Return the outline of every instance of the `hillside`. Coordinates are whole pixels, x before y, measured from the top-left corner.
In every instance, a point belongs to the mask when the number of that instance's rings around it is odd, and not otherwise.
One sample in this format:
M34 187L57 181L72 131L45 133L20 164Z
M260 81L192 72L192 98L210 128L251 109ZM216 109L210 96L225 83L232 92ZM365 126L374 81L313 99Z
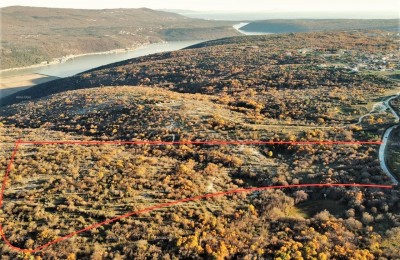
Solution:
M354 32L352 33L306 33L266 36L237 37L205 42L180 51L156 54L111 64L74 76L39 85L0 100L1 106L23 101L27 99L33 99L68 90L105 86L135 85L154 86L185 93L202 93L224 95L237 98L250 89L261 94L272 90L292 92L293 90L303 92L316 91L323 97L336 99L340 102L362 102L368 98L364 95L367 88L372 92L382 91L391 83L387 79L373 75L352 73L352 68L362 63L370 63L366 69L379 70L379 65L394 68L399 67L396 37L395 34ZM298 102L294 100L269 98L268 102L279 103L283 102L290 108L289 102ZM342 96L341 94L351 90L355 96ZM383 64L381 59L387 56L391 56ZM266 102L265 96L261 96L260 103Z
M9 220L3 227L6 236L12 244L24 248L34 248L84 227L125 213L178 199L216 192L242 188L303 183L350 183L357 182L387 184L387 180L380 170L374 146L286 146L205 146L189 145L158 146L99 145L21 145L10 180L13 185L6 189L4 215ZM317 188L269 191L246 195L234 195L185 204L125 219L62 242L33 255L62 258L72 255L86 258L103 255L142 259L157 254L191 258L256 255L275 258L281 254L310 254L301 247L314 247L315 255L322 255L353 258L360 254L391 257L396 249L390 242L399 232L394 226L398 224L398 191L390 192L365 189L345 189L332 187L324 189ZM106 140L113 139L178 141L189 140L314 140L365 140L373 131L362 131L350 128L343 129L321 125L303 127L281 124L277 126L251 122L253 108L238 110L235 106L219 103L215 95L181 94L171 91L145 87L120 86L76 90L61 93L29 103L16 105L0 112L6 127L2 127L2 137L8 131L25 140ZM15 252L2 245L1 254L15 256ZM366 244L356 239L360 235L365 236ZM288 245L297 245L298 249L288 251ZM311 237L302 239L297 236L305 233ZM9 154L1 162L4 168ZM377 252L377 243L385 243ZM255 247L252 241L256 237L259 241Z
M388 185L391 181L380 169L377 144L308 145L280 144L245 145L195 144L189 142L221 140L232 141L260 140L265 141L379 141L386 128L395 122L388 111L368 115L358 122L381 97L398 90L400 86L394 82L369 71L356 73L349 68L360 59L370 59L369 66L375 68L377 60L387 56L386 66L397 65L397 44L395 35L379 32L330 32L229 38L208 42L183 50L143 57L108 65L79 75L34 87L2 102L0 109L0 139L3 143L0 159L0 177L4 173L13 150L14 140L149 141L157 143L125 144L20 144L6 186L1 214L4 235L12 245L30 250L102 221L131 212L143 211L86 231L33 252L20 253L4 244L0 245L0 254L11 259L22 257L85 259L147 259L151 258L182 259L222 259L227 258L302 259L396 259L399 248L397 241L400 235L400 188L386 189L355 187L317 187L268 190L218 196L166 206L175 201L208 194L255 187L309 183L320 184L358 183ZM159 141L180 143L159 145Z
M249 32L283 33L298 32L326 31L333 30L380 30L396 32L400 30L400 19L378 19L374 20L362 19L292 19L288 20L278 19L272 19L274 20L255 21L248 24L239 29Z
M239 35L237 31L232 28L230 23L187 18L176 14L148 9L115 9L93 10L65 9L28 7L7 7L1 9L2 36L1 41L1 69L25 66L50 61L63 56L106 51L117 49L134 48L141 45L154 42L205 39L212 39L220 37Z

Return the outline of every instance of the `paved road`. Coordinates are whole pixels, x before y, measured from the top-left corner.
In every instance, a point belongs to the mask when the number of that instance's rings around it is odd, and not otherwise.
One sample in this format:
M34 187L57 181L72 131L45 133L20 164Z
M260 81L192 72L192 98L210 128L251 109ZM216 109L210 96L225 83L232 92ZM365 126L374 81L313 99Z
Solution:
M390 105L390 102L391 100L396 98L400 96L400 93L397 93L397 95L388 99L383 102L385 106L389 108L392 113L395 117L396 118L396 122L399 122L400 121L400 117L396 112Z
M380 165L385 174L389 177L394 184L398 185L399 183L392 173L391 173L386 164L385 159L385 151L388 139L393 129L397 128L397 125L395 125L386 130L386 131L382 139L383 143L381 145L379 149L379 157Z
M394 129L398 127L398 125L394 125L386 130L384 134L382 139L382 143L379 149L379 157L380 165L385 174L388 176L395 185L398 185L399 183L394 175L389 170L385 161L385 151L389 137L391 133ZM395 117L396 118L396 122L399 122L400 118L399 116L394 109L390 106L390 102L391 100L400 96L400 93L397 93L397 95L386 100L382 102L391 112Z

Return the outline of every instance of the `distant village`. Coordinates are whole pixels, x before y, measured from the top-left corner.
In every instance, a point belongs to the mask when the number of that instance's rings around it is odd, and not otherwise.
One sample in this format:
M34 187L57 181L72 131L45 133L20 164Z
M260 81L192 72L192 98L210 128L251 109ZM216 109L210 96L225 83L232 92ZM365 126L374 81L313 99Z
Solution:
M299 54L308 55L319 55L325 59L328 63L322 63L318 66L321 68L331 67L348 69L351 72L356 73L362 71L392 71L400 70L400 56L398 52L389 54L385 53L377 53L371 54L363 53L362 55L358 54L353 50L340 49L336 50L329 50L321 48L304 48L296 50ZM291 52L287 52L286 55L291 57L292 53Z

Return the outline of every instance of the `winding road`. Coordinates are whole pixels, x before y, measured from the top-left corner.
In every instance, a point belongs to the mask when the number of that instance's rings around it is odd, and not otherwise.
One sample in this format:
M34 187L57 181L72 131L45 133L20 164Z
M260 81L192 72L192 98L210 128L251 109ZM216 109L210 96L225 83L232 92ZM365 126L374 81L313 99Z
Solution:
M382 138L382 143L379 149L379 159L380 165L385 174L388 176L395 185L398 185L399 183L396 177L392 174L387 166L385 159L385 152L388 140L390 135L393 130L394 129L398 127L398 125L394 125L386 130ZM397 93L397 95L387 99L380 104L382 104L391 111L391 113L395 116L397 124L399 122L400 118L396 111L391 107L390 102L391 100L396 98L400 96L400 93Z

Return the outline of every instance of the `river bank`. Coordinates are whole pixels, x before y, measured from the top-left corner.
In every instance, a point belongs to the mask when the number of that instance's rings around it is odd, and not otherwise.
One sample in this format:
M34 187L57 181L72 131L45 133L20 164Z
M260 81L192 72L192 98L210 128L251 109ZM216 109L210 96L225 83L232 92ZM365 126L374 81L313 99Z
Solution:
M70 55L64 58L63 62L59 62L54 64L43 64L28 66L27 67L10 69L0 71L1 78L5 78L9 76L14 76L35 73L43 74L51 76L66 77L88 70L111 63L156 53L181 49L200 42L196 40L197 41L181 41L161 42L138 46L132 49L118 49L104 52L80 54L78 55Z
M150 43L146 43L148 44L138 44L137 46L128 48L123 48L115 49L107 51L78 54L72 54L64 56L58 58L54 58L50 61L40 63L27 66L11 68L0 70L0 75L7 72L12 71L17 71L21 70L32 69L49 66L50 65L61 64L66 62L69 60L81 57L93 55L103 55L114 54L132 52L150 45ZM162 43L168 43L166 42L159 42Z
M164 45L173 44L177 42L193 42L193 44L199 43L203 41L180 41L172 42L163 41L155 43L139 43L131 47L115 49L107 51L86 53L80 54L72 54L61 57L55 58L50 61L40 63L27 66L19 67L4 69L0 70L0 77L3 78L10 76L20 75L34 73L36 69L40 69L55 65L63 64L71 60L72 60L87 56L103 55L122 54L127 54L151 47L153 45ZM232 26L232 27L244 35L265 35L271 33L259 32L249 32L241 30L240 28L248 24L248 22L241 22ZM151 52L144 55L152 54L158 52ZM28 73L23 73L25 71ZM39 72L45 74L47 73ZM188 46L184 46L183 48Z
M26 88L58 78L62 78L67 77L104 65L120 61L152 54L181 49L200 42L202 41L177 41L173 42L163 42L139 46L137 48L129 50L123 49L119 49L110 51L95 53L91 53L76 55L71 55L66 58L64 62L55 64L37 65L21 68L8 69L7 71L0 71L0 82L1 88L0 93L2 97Z
M244 35L267 35L272 34L274 33L258 32L254 32L246 31L239 29L249 24L249 22L242 22L237 24L236 24L232 26L235 29L239 32L243 34Z

